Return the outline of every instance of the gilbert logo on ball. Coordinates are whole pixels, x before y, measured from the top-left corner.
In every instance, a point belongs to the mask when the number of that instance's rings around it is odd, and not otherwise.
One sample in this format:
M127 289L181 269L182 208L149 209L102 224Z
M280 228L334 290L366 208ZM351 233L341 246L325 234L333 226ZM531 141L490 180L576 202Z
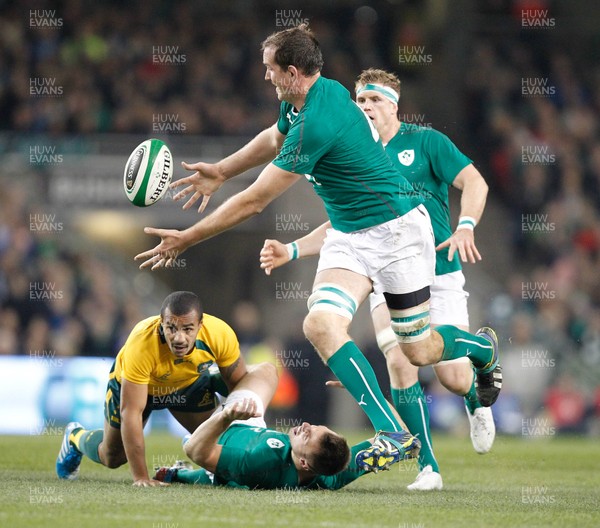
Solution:
M136 147L129 157L124 169L124 187L126 195L133 204L139 207L149 206L157 202L167 191L173 175L173 161L171 152L163 141L156 139L147 139Z

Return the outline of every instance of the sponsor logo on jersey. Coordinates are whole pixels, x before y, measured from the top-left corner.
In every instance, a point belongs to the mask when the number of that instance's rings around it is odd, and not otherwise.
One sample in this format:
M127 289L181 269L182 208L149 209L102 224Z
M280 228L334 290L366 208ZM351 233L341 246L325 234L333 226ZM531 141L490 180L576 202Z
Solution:
M409 166L413 163L415 155L413 148L408 150L404 150L398 154L398 158L400 163L405 166Z

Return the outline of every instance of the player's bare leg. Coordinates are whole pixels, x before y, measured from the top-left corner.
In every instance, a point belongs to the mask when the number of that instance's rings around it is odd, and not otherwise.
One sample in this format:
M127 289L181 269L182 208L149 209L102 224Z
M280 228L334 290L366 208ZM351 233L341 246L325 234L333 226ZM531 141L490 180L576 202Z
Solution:
M123 444L120 430L109 425L105 419L104 426L103 440L98 447L98 457L101 464L109 468L117 468L128 462L127 459Z
M449 363L442 363L433 365L434 371L442 386L452 393L462 396L468 392L473 382L474 376L473 370L469 361L465 358L464 362L460 359Z
M249 366L247 374L239 381L224 403L223 407L238 400L240 396L252 394L254 397L259 399L262 405L259 405L261 414L266 410L277 389L278 381L278 377L277 368L272 363L261 363L261 364ZM192 434L190 438L184 442L184 449L187 455L190 459L195 461L198 457L198 451L201 447L198 440L198 435ZM264 419L264 415L260 418Z
M79 468L83 455L98 463L110 468L116 468L127 462L120 434L120 430L110 426L105 419L104 430L85 430L79 422L72 422L67 425L56 464L56 470L59 478L69 480L78 478Z
M390 318L387 306L383 303L374 308L371 313L379 347L384 354L390 379L392 399L395 408L413 435L417 436L421 442L421 448L418 459L419 473L415 482L408 486L409 490L425 491L442 489L443 483L438 464L433 451L429 423L429 416L426 399L418 377L418 367L412 365L403 353L390 326Z
M349 336L348 329L356 310L372 289L371 281L364 276L344 269L325 269L316 275L313 292L309 299L309 312L304 321L304 332L319 354L350 393L370 419L376 431L402 431L400 424L389 410L372 368L360 350Z
M490 343L487 335L482 339L479 333L475 336L468 334L468 328L464 326L445 326L437 328L442 330L448 341L454 340L453 349L447 358L454 361L439 363L433 366L440 381L448 390L464 397L470 424L472 442L475 450L482 455L491 449L495 436L495 428L491 410L484 408L479 400L473 379L473 373L468 358L474 361L475 355L481 366L482 359L487 360L492 352L490 363L497 359L497 342ZM402 350L412 363L425 364L431 359L436 356L437 352L432 352L432 345L442 337L440 332L432 330L429 338L401 344ZM494 377L492 381L496 383L495 378L500 367L494 367L487 376ZM417 346L421 345L430 355L420 356L421 352ZM419 309L413 311L419 311L424 312L427 303L423 303ZM403 311L397 311L396 316L400 317ZM447 344L442 339L442 348ZM462 352L467 361L462 361ZM488 401L486 407L494 403ZM484 364L489 369L491 364ZM499 390L495 389L496 397ZM397 325L397 329L404 329ZM428 358L422 362L423 357Z
M476 387L478 399L482 405L488 407L492 405L498 397L502 384L502 372L499 363L498 338L491 328L482 328L475 334L471 334L453 325L442 325L431 330L429 318L429 292L427 287L421 290L406 294L396 294L384 293L392 320L391 326L405 355L413 365L421 366L468 357L476 369Z
M255 393L259 396L263 403L265 410L270 403L276 391L278 383L278 374L276 366L267 362L254 365L249 365L247 374L235 385L234 390L249 390Z

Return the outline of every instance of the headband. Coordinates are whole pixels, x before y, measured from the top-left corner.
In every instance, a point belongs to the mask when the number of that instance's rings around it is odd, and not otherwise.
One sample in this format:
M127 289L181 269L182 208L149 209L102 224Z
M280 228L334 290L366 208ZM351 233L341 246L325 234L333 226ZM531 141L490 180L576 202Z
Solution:
M375 91L380 93L393 103L397 104L399 100L399 94L394 90L388 87L375 84L366 84L360 88L356 92L356 96L365 91Z

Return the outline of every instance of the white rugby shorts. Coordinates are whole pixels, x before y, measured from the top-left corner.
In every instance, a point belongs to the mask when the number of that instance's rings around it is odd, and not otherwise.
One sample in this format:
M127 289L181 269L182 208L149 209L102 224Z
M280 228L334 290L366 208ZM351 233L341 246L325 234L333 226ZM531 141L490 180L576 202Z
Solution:
M402 216L373 227L350 233L344 233L332 228L327 230L327 235L320 253L317 273L327 269L340 268L349 270L371 279L375 293L385 292L399 294L415 292L433 283L435 272L435 243L428 212L422 204Z

